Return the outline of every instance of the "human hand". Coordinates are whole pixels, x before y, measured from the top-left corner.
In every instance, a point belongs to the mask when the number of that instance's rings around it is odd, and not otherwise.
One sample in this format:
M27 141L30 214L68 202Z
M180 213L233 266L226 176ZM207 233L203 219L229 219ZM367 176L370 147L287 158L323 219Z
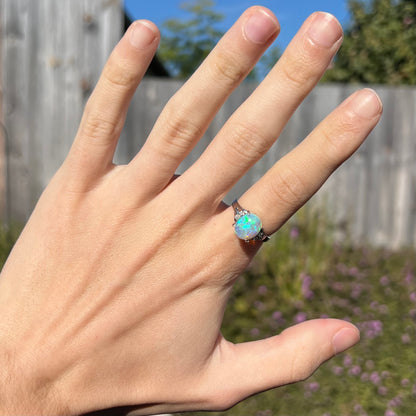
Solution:
M234 282L247 266L262 243L244 243L235 236L232 226L235 211L221 201L234 184L271 146L300 102L315 86L341 44L342 34L340 24L328 14L316 13L307 20L272 71L240 108L234 113L196 163L175 180L175 170L197 142L224 101L248 73L279 32L278 22L269 10L255 6L244 13L193 76L167 104L142 149L127 166L114 166L113 156L131 98L156 49L160 37L154 25L145 21L134 23L113 52L86 107L81 124L68 157L46 189L7 262L0 281L0 411L9 414L77 414L114 407L133 406L138 414L228 408L249 395L308 377L323 362L359 341L358 330L346 321L322 319L301 323L270 339L236 345L220 336L223 313ZM354 94L330 114L299 146L283 158L239 199L241 205L261 217L265 233L272 234L319 189L328 176L359 147L381 116L381 105L375 93L364 89Z

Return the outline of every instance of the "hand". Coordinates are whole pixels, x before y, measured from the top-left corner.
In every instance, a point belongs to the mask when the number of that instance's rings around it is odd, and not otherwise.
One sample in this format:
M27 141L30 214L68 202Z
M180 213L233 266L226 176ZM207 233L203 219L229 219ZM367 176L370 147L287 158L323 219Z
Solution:
M300 102L315 86L342 42L341 25L332 16L318 12L309 17L269 75L235 112L196 163L177 179L174 171L203 134L216 112L278 34L279 24L271 12L258 6L248 9L218 44L203 64L165 107L142 149L127 166L115 166L112 161L129 102L157 47L159 34L154 24L146 21L135 22L115 48L88 103L70 153L46 189L7 262L0 281L0 410L8 414L76 414L119 406L134 406L137 414L203 409L225 409L254 393L308 377L323 362L359 341L359 334L355 326L341 320L321 319L301 323L270 339L236 345L221 336L220 329L226 303L235 280L247 266L262 243L245 243L237 238L232 227L234 211L221 201L233 185L271 146ZM371 90L359 90L330 114L299 146L282 159L239 199L240 205L261 217L266 234L272 234L319 189L328 176L359 147L381 116L381 102Z

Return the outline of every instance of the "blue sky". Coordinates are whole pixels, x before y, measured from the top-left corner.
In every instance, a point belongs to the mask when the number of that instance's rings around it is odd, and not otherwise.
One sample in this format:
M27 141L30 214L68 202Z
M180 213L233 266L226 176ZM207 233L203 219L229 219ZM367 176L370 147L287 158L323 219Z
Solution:
M240 0L217 0L215 9L224 15L225 19L220 28L225 30L230 27L243 11L250 6L258 4L267 7L275 13L279 20L281 25L281 32L276 42L277 45L283 50L287 45L305 19L312 13L319 10L329 12L335 15L344 27L348 20L347 0L262 0L258 1ZM182 18L186 15L178 7L184 0L124 0L126 9L130 16L135 19L147 19L152 21L160 27L161 23L169 18Z

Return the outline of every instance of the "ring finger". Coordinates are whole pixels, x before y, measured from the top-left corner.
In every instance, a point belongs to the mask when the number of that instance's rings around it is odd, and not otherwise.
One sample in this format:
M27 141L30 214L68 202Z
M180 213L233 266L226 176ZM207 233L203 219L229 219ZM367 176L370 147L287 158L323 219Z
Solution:
M382 110L382 104L375 92L369 89L364 89L355 93L346 100L317 126L305 140L289 153L281 159L255 184L238 200L242 206L259 216L262 220L264 230L266 234L272 234L319 189L334 170L350 156L362 143L377 123L380 118ZM223 213L229 223L233 215L231 207Z

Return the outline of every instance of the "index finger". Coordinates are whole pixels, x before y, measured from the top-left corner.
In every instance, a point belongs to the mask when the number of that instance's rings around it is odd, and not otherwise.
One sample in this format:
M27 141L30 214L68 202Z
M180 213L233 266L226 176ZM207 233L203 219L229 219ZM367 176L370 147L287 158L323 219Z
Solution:
M75 163L78 169L72 169L72 173L77 171L82 185L88 187L91 181L101 176L112 164L115 148L124 123L130 101L139 83L143 77L155 53L160 37L157 27L151 22L144 20L140 20L133 23L110 55L97 84L86 105L79 129L68 157L68 161Z

